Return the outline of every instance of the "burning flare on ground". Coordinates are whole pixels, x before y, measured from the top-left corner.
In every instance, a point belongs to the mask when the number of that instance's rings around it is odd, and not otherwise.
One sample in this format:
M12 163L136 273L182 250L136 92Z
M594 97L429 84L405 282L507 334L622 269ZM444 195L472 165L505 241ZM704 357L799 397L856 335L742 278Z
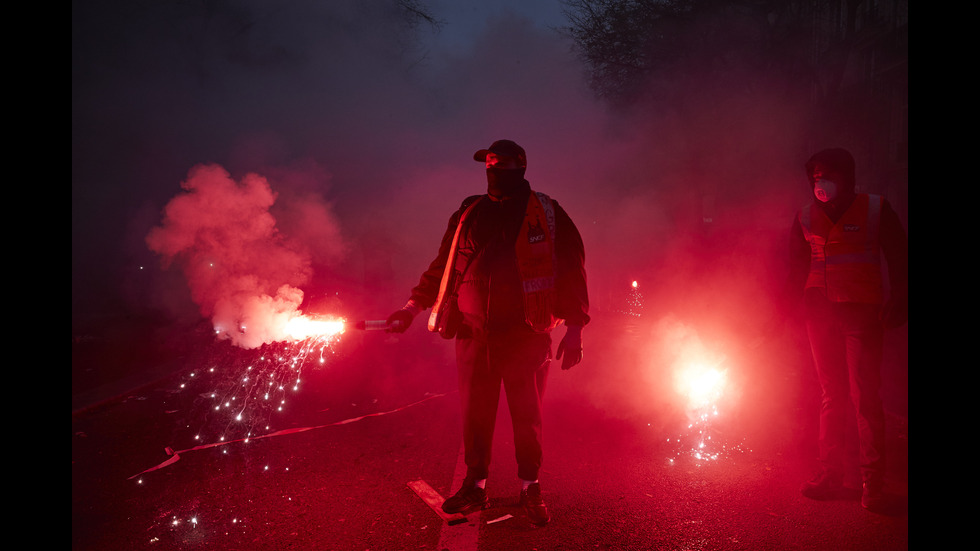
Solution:
M716 460L726 451L733 448L717 437L715 425L722 412L722 403L727 398L726 393L729 384L727 368L722 367L727 361L726 356L713 352L706 346L693 328L669 317L661 321L659 328L660 334L663 338L663 345L674 359L673 363L674 389L681 398L689 421L683 433L670 440L678 444L678 455L686 453L698 462Z
M681 392L687 397L689 407L695 410L714 407L722 395L726 384L726 371L715 367L709 367L702 364L694 364L678 373L678 386Z

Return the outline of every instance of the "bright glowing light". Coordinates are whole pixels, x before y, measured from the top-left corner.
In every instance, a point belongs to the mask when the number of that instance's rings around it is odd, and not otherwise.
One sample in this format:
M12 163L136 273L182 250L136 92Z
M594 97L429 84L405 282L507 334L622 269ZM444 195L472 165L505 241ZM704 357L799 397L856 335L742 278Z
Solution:
M624 312L626 314L638 317L642 315L643 307L643 298L638 288L638 281L634 280L631 284L626 301L626 308Z
M300 315L292 318L285 324L284 333L293 340L303 340L313 337L324 338L328 339L344 333L345 329L343 320L317 320L304 315Z
M689 416L692 420L688 427L690 433L687 438L679 438L678 442L690 440L694 445L689 444L691 456L698 462L715 461L720 457L712 441L711 430L711 419L718 415L718 401L722 398L726 383L726 371L718 368L699 363L692 363L677 373L677 388L687 399Z
M675 460L685 455L698 466L717 461L732 452L740 451L740 445L729 445L730 437L722 436L717 425L721 420L723 409L731 403L734 386L729 383L729 368L724 355L714 352L704 345L691 328L679 324L667 326L676 358L673 364L674 388L680 397L687 416L687 422L679 433L668 439L676 451Z
M713 368L696 365L681 373L681 385L692 406L713 405L722 395L726 382L725 371Z

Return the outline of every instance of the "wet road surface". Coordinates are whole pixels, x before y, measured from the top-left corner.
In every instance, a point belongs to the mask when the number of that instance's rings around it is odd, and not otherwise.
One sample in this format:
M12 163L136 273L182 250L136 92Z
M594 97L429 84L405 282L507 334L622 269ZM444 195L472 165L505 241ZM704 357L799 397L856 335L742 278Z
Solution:
M173 373L75 410L72 419L72 549L680 549L904 549L908 547L907 414L907 376L886 372L889 462L887 515L862 510L856 489L835 501L817 502L799 496L798 486L815 472L817 395L798 333L788 332L750 349L755 358L771 358L773 362L731 362L739 385L709 427L711 460L696 458L688 415L666 397L666 373L642 364L645 329L601 314L586 332L586 361L569 372L552 369L545 401L545 461L541 482L553 521L543 529L532 526L516 506L518 487L507 407L500 407L489 488L490 508L457 525L447 526L407 484L420 479L444 496L451 495L461 474L459 412L451 345L415 327L401 338L377 333L351 333L320 363L304 367L300 389L289 395L283 410L239 407L250 418L236 423L214 408L213 389L233 385L255 354L216 344L175 361ZM147 472L170 458L165 448L178 451L179 460ZM891 346L907 354L907 339ZM856 486L856 470L847 481Z

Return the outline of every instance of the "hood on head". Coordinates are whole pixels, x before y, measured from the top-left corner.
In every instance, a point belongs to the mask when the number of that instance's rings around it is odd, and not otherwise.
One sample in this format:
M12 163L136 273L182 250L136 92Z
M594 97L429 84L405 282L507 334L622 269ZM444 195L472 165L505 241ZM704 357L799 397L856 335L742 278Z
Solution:
M855 162L853 157L850 152L842 148L825 149L813 155L805 165L807 175L811 188L815 185L815 180L813 175L814 169L818 163L830 168L834 172L839 175L842 181L836 182L840 187L842 192L849 195L854 193L855 185Z

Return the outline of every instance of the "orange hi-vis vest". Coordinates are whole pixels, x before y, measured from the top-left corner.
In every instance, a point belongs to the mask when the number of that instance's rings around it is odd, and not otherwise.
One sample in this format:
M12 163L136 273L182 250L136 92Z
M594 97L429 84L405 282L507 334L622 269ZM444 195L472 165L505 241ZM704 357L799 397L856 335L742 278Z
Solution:
M812 203L800 211L799 220L805 236L811 247L810 271L805 288L817 287L823 290L828 300L835 302L849 302L871 304L881 304L883 300L883 288L881 275L879 230L881 213L884 202L883 196L858 194L853 203L837 223L833 222L817 204Z
M553 329L562 321L555 316L557 300L556 273L557 262L555 248L556 222L555 211L550 197L540 192L533 192L530 196L525 217L516 241L515 249L519 271L523 285L526 321L535 331L545 332Z
M554 206L550 198L545 193L531 192L523 221L514 247L523 288L525 318L528 325L538 332L546 332L555 328L562 320L556 317L557 291L556 283L557 261L555 249L556 221ZM476 205L478 200L465 209L461 216L453 238L436 301L432 308L428 324L429 331L438 331L442 303L456 291L455 287L458 283L453 276L461 231L465 220Z

